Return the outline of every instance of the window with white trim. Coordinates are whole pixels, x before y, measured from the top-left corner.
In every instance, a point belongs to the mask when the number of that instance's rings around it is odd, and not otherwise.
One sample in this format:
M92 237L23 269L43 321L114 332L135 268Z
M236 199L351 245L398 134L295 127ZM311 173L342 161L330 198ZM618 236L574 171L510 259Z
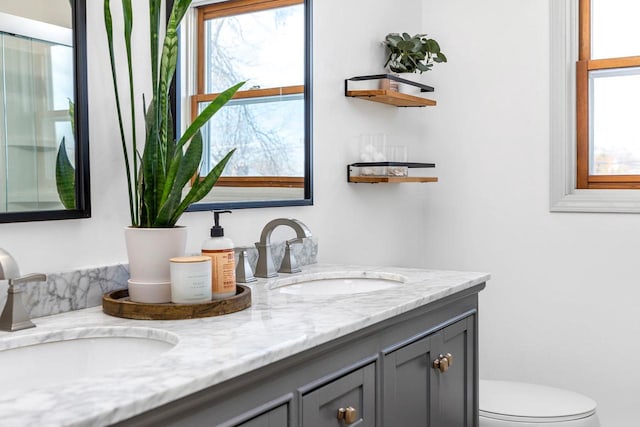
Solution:
M616 13L616 5L636 3L631 1L595 0L589 3L589 31L591 40L587 43L591 51L584 56L585 43L581 43L581 32L585 27L580 25L580 9L585 0L550 0L550 38L551 68L550 91L550 210L556 212L640 212L640 192L631 179L630 184L603 186L599 181L612 177L609 182L618 183L623 182L631 175L639 175L640 171L625 175L626 166L604 169L601 161L607 158L601 153L606 150L605 145L588 143L584 145L584 136L591 133L602 142L606 133L592 126L598 126L598 109L585 101L598 103L602 98L602 94L589 101L589 80L577 79L577 68L585 65L584 61L591 61L591 66L600 67L604 58L620 70L611 73L632 71L634 66L626 66L625 61L632 60L635 54L621 48L622 44L607 42L607 45L616 49L603 50L595 45L598 32L604 31L593 17L603 3L610 13ZM586 163L588 173L594 177L588 179L592 184L585 187L584 178L579 177L579 149L584 151L586 146L588 160L583 162L585 152L581 153L581 167L584 173ZM578 116L593 107L596 115L594 124L583 121L578 125ZM629 36L632 27L621 25L624 20L614 26L616 31L621 30L622 38L638 39ZM595 69L591 79L615 78L598 76L601 72ZM604 90L613 92L612 88L595 88L596 96ZM620 128L609 125L609 129L618 132ZM584 49L580 56L580 45ZM583 135L578 136L578 128ZM582 103L577 99L583 96ZM620 65L621 58L624 66Z

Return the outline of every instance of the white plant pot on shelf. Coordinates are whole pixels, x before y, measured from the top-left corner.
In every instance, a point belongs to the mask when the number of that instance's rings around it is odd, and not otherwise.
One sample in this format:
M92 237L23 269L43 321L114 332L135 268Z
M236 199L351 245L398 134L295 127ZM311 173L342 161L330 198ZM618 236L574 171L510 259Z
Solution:
M388 79L382 79L380 82L380 88L416 96L420 94L420 89L417 87L412 85L399 82ZM413 73L399 73L391 71L387 73L392 75L410 80L408 77L413 75Z
M144 228L126 227L125 232L125 238L129 263L130 278L128 283L129 287L129 296L132 301L146 303L163 303L171 301L170 286L170 258L184 256L186 247L187 231L186 227L160 228Z
M400 93L412 95L416 96L420 93L420 89L415 86L403 83L399 83L398 86L398 90Z

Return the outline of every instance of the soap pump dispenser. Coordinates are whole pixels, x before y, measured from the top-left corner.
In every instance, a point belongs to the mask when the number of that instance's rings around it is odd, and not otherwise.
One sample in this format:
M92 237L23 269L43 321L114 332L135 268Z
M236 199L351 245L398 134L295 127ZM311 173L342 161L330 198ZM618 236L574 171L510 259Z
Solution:
M222 299L236 295L235 259L234 246L232 239L224 237L224 229L220 225L220 214L229 213L233 212L226 210L224 211L214 211L214 225L211 229L210 235L211 237L203 242L202 251L202 255L211 257L212 271L212 299Z

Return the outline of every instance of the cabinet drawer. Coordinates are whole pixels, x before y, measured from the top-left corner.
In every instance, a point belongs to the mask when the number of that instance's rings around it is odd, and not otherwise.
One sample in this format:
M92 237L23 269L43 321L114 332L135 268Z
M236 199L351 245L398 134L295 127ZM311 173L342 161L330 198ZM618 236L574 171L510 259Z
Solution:
M302 427L343 427L347 425L354 427L375 427L375 362L332 381L302 396ZM348 424L338 418L339 408L354 408L356 412L354 423Z
M288 426L288 410L287 405L282 405L277 407L248 421L238 425L238 427L284 427Z

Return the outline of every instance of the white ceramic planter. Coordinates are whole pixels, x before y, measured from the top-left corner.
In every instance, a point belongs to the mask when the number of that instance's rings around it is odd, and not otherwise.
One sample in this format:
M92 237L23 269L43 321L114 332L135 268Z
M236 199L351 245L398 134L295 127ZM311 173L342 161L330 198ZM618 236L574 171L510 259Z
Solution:
M420 90L418 87L411 85L403 83L399 83L399 87L398 90L400 93L412 95L416 96L420 94Z
M184 256L186 247L187 231L186 227L162 228L140 228L126 227L125 232L125 238L129 263L130 281L129 280L130 297L133 301L153 303L170 302L170 292L167 299L167 291L156 292L156 288L170 289L170 258Z

